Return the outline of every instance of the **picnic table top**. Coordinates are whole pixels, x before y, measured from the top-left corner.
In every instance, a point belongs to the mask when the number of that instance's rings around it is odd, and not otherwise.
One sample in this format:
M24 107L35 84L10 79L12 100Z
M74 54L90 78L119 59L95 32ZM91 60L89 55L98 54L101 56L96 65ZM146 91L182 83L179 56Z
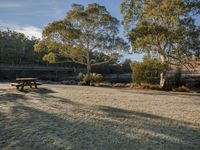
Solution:
M16 78L16 81L33 81L37 80L37 78Z

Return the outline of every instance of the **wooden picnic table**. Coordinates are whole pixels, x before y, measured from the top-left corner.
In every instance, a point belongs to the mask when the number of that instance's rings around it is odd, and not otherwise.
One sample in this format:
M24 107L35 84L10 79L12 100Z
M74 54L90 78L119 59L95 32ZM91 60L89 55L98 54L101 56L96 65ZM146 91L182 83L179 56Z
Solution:
M31 89L33 85L34 85L36 89L38 84L39 85L36 81L37 81L37 78L16 78L17 83L14 83L10 85L15 86L16 86L18 90L20 86L22 91L23 89L24 91L24 86L30 86Z

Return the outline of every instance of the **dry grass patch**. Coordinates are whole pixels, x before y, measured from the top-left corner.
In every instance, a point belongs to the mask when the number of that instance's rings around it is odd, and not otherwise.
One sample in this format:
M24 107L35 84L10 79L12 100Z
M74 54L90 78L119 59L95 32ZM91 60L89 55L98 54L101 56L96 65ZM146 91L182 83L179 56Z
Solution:
M0 145L1 149L35 149L114 149L193 149L200 149L200 96L191 94L189 95L180 95L175 93L158 91L132 90L75 86L55 85L44 85L42 88L30 90L24 93L16 91L10 91L0 90Z

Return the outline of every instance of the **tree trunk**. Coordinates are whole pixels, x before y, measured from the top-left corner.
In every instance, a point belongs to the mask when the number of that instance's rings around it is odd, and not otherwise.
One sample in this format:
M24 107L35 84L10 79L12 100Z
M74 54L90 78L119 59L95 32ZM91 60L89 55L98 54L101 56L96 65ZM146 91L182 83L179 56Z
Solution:
M87 72L88 76L90 76L91 70L91 64L90 57L90 53L88 51L87 56Z
M161 72L160 77L160 85L163 89L166 81L165 74L164 72L163 72Z
M175 80L175 84L177 87L181 86L182 83L181 80L182 68L180 64L176 69L175 78L174 76Z
M90 78L91 80L90 76L91 70L91 65L90 54L88 51L87 56L87 78L85 80L86 84L89 85L90 85L91 81Z
M91 71L91 66L90 62L87 62L87 74L90 75Z
M163 89L164 88L166 81L166 71L162 71L160 74L160 85ZM160 58L163 65L165 62L165 57L164 56L160 54Z

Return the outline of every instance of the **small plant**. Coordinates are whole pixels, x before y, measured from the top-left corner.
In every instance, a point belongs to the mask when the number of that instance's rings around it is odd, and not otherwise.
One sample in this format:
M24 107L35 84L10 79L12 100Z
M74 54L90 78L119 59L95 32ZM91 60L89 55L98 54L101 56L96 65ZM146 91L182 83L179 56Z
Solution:
M81 72L80 72L77 77L78 80L83 81L84 77L84 74Z
M91 83L98 83L102 81L103 77L101 74L94 73L88 74L79 73L78 78L77 76L78 80L79 80L87 85L89 85Z
M101 82L103 78L104 77L100 74L94 73L92 75L92 81L96 83Z

